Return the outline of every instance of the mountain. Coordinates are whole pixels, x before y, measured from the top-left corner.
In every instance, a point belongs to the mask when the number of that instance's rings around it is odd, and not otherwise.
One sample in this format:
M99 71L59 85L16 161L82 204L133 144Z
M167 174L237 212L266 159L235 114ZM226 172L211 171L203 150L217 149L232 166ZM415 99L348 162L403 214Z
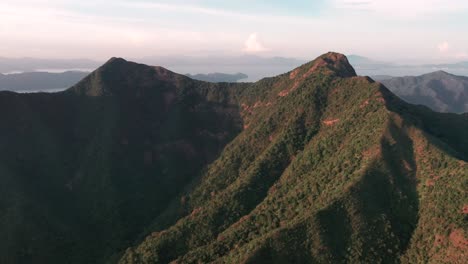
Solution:
M240 80L248 78L249 77L245 74L241 73L234 74L216 73L211 73L207 74L194 74L196 75L187 74L185 75L189 77L190 78L197 80L217 83L218 82L236 82Z
M8 92L0 92L0 199L0 263L104 263L105 259L126 248L175 198L218 155L221 150L242 128L242 121L237 107L229 94L233 92L231 84L213 84L195 81L164 69L137 64L114 58L73 87L64 92L45 94L19 94ZM243 85L236 85L239 91Z
M71 87L89 74L88 72L79 72L67 71L69 72L58 73L36 72L19 73L17 74L0 75L0 90L19 91L45 91L55 89L65 89Z
M330 53L289 73L260 81L248 88L240 99L245 128L224 150L218 159L208 167L197 186L183 194L171 212L184 212L167 225L156 219L152 230L140 244L127 250L120 263L209 263L338 263L425 262L462 261L467 242L464 235L466 228L463 199L464 193L462 185L467 175L467 140L462 131L467 131L468 123L465 117L452 114L439 114L403 102L380 84L364 77L357 77L344 56Z
M159 67L152 67L114 58L69 90L53 94L18 94L0 91L0 236L0 263L344 263L462 263L467 248L465 191L468 172L468 137L468 115L434 113L425 107L412 105L402 101L381 84L366 77L358 77L345 56L337 53L328 53L287 73L253 83L216 83L200 82Z
M410 76L394 78L383 80L380 81L393 92L408 102L414 104L419 104L427 106L435 111L442 112L450 112L459 113L468 112L468 77L453 75L443 71L438 71L431 73L414 77Z

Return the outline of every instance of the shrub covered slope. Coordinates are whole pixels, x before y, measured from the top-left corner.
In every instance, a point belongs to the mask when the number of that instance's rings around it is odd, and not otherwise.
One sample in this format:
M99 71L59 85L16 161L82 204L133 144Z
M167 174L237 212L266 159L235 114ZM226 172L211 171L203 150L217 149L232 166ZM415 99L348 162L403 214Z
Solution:
M0 233L4 238L0 243L2 263L205 263L463 263L468 248L466 216L468 209L466 194L468 174L468 120L466 115L442 114L403 102L383 86L366 77L358 77L343 54L329 53L288 73L251 84L215 84L196 81L158 67L151 67L113 59L77 85L63 93L27 95L1 93L0 158Z

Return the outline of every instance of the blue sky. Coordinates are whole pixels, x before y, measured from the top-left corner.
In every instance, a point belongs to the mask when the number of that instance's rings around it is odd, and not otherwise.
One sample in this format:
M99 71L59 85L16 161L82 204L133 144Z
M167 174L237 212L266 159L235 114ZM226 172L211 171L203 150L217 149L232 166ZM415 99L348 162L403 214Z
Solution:
M287 1L271 0L174 0L170 1L164 0L83 0L79 1L65 0L1 0L0 7L0 56L9 57L89 58L104 59L113 56L132 58L148 56L173 55L203 56L208 55L232 55L253 54L261 56L283 56L310 59L330 50L351 54L357 54L381 60L409 63L432 62L446 62L468 60L468 0L291 0Z

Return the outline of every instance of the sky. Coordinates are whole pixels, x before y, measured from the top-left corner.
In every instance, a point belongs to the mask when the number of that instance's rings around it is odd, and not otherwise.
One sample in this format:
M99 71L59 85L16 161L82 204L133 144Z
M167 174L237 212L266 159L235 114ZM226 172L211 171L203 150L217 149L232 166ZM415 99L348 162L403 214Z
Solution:
M236 56L248 54L268 57L277 56L311 59L328 51L335 51L347 54L356 54L379 60L406 63L418 63L468 61L468 0L250 0L63 0L0 0L0 57L77 58L86 58L102 60L115 56L130 58L179 55L190 56Z

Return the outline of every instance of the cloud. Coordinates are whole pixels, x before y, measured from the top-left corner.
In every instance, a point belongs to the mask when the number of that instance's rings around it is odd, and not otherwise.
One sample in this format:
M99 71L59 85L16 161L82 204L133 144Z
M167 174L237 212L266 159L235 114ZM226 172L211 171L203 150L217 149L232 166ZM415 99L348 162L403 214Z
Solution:
M449 49L449 43L447 41L443 41L445 42L440 43L437 47L441 53L446 53Z
M245 42L245 46L243 51L249 53L257 53L266 51L270 50L263 45L261 41L258 37L257 33L251 33L248 38Z

